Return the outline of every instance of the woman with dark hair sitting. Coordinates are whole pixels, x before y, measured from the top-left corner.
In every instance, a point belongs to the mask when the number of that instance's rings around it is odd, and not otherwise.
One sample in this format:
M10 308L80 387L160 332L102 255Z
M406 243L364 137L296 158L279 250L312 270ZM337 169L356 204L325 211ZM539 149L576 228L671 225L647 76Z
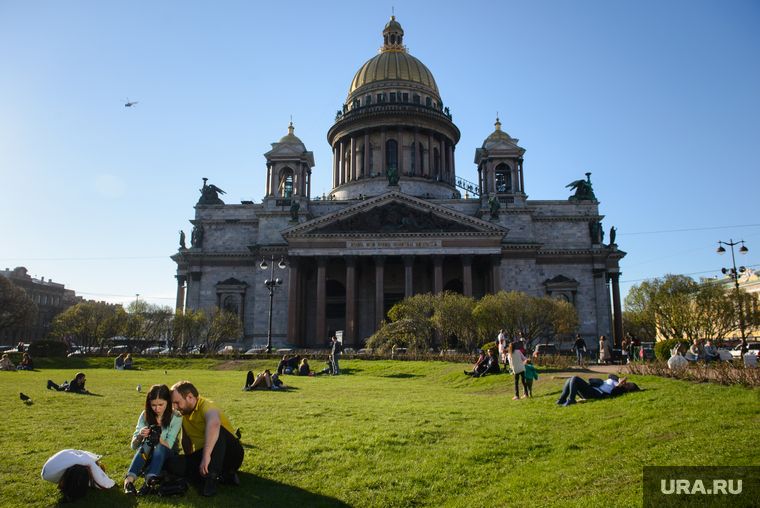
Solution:
M626 383L627 377L620 379L614 374L610 374L606 381L598 380L591 380L591 384L576 376L569 378L566 382L560 397L555 404L562 405L566 407L576 403L576 396L579 396L585 400L605 398L619 395L627 392L640 391L640 388L634 383Z
M143 496L149 494L156 485L158 476L163 466L165 459L174 456L174 449L178 442L178 435L182 425L182 418L178 413L174 413L172 409L170 389L165 385L153 385L147 394L144 411L140 414L131 444L132 450L137 450L125 479L124 492L128 494ZM133 484L144 465L150 463L144 486L138 491ZM161 430L156 437L156 427Z

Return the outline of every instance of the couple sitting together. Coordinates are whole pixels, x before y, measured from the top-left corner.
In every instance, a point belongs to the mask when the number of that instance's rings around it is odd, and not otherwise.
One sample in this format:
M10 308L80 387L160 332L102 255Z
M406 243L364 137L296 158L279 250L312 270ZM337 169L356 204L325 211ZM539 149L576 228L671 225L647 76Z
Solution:
M144 410L139 417L131 444L133 450L137 451L125 479L124 488L125 494L148 495L160 486L159 476L162 470L175 477L186 478L203 485L203 496L214 496L217 492L219 482L239 485L237 472L243 462L244 451L238 437L234 436L230 421L214 402L200 396L195 386L187 381L180 381L170 389L165 385L153 385L147 395ZM146 471L145 484L138 491L133 483L141 471ZM180 446L184 453L180 455Z

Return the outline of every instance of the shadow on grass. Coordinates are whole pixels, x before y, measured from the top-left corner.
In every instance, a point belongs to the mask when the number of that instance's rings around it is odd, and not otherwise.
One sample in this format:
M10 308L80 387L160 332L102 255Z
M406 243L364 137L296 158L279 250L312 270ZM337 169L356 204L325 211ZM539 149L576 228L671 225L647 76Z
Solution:
M401 379L414 378L423 377L422 375L405 373L398 373L400 374L395 374L381 375L378 377L388 378Z
M349 504L337 499L327 496L313 493L297 487L277 482L257 476L251 473L239 472L238 474L241 482L240 497L244 499L249 506L253 504L259 507L273 507L292 506L352 508ZM235 487L221 487L229 490L229 494L236 496Z

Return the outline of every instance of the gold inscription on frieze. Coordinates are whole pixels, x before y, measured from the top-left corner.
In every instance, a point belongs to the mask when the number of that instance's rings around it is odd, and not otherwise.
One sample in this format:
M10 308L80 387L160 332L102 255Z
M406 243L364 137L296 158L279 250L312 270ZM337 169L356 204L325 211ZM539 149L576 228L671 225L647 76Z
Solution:
M347 244L347 248L414 248L435 247L439 247L438 242L434 241L357 241L349 241Z

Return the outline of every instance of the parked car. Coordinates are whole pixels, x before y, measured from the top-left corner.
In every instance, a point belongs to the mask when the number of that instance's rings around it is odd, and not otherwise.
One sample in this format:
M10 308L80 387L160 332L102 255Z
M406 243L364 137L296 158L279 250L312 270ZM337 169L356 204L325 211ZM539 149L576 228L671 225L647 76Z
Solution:
M244 353L247 354L262 354L266 352L266 347L264 346L260 346L248 350Z
M153 346L155 347L150 347L145 349L142 353L142 354L146 355L155 354L159 354L164 348L160 346Z
M539 344L535 346L533 354L535 356L541 356L556 355L558 354L558 350L555 344Z
M117 345L119 346L115 346L108 350L108 355L114 355L125 354L130 352L130 347L125 345Z
M756 356L760 355L760 342L751 342L747 344L747 354ZM730 354L731 354L733 358L741 358L741 343L730 350Z

